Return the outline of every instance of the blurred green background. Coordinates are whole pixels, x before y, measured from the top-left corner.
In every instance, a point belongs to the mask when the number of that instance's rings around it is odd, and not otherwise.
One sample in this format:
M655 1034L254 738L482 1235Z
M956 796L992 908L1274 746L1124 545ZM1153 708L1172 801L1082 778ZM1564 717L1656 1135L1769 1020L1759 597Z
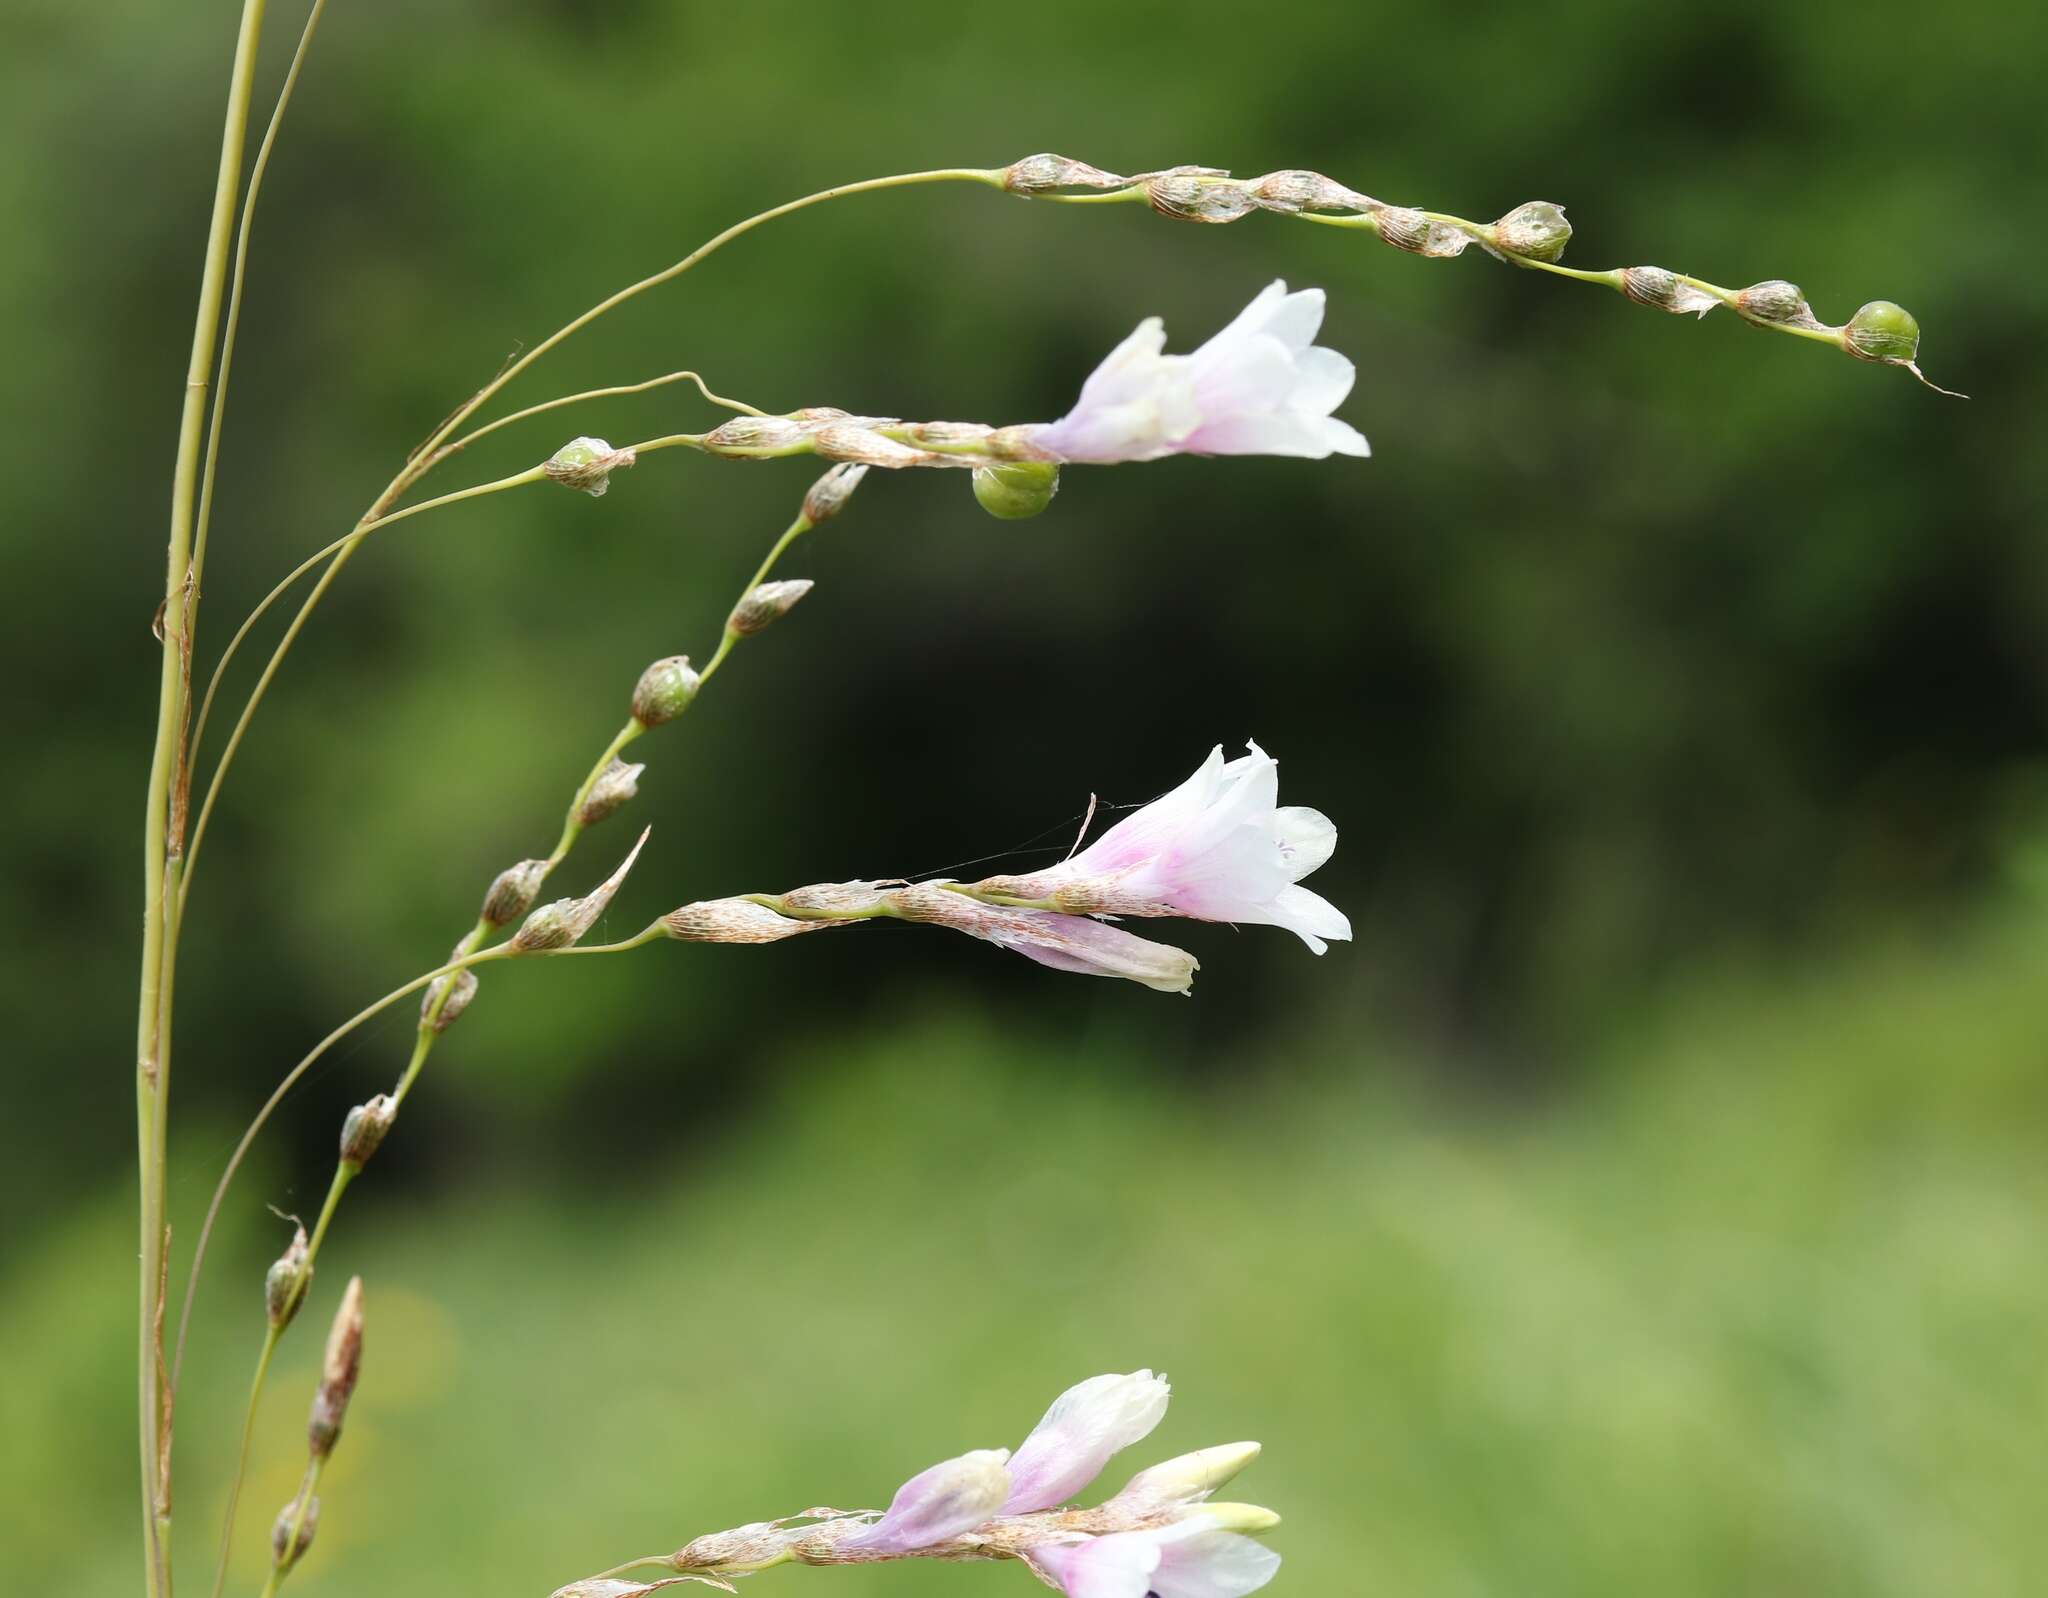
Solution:
M1920 316L1925 367L1969 403L1718 314L1697 325L1479 257L1440 264L1272 217L1214 229L945 187L846 201L774 226L580 336L517 387L514 404L690 365L752 402L1006 422L1058 415L1098 356L1149 312L1190 348L1275 275L1330 291L1324 341L1354 356L1370 462L1199 461L1073 472L1043 519L992 522L952 474L879 474L788 566L819 590L644 750L648 850L607 925L622 934L685 898L1058 855L1089 796L1141 802L1218 743L1257 737L1344 838L1316 886L1351 913L1359 937L1317 961L1278 931L1174 928L1204 964L1191 1001L1054 974L968 941L887 925L765 950L673 948L492 974L346 1210L270 1392L231 1590L254 1590L263 1524L292 1487L318 1332L348 1271L368 1277L369 1358L298 1594L528 1593L722 1526L820 1503L874 1503L933 1458L1018 1441L1054 1392L1094 1371L1165 1367L1180 1396L1146 1458L1251 1434L1269 1449L1242 1491L1282 1511L1280 1590L1431 1595L2028 1592L2047 1558L2048 540L2043 540L2040 12L2014 6L1429 7L888 9L425 2L331 8L261 207L203 611L203 658L282 571L345 527L431 424L521 345L744 214L842 179L1056 150L1106 166L1315 167L1382 198L1491 217L1530 197L1570 206L1578 265L1655 262L1728 283L1794 277L1827 321L1889 296ZM19 0L0 72L6 594L9 1156L0 1168L0 1499L15 1590L134 1590L130 995L163 512L234 8ZM438 957L499 865L540 850L648 658L709 649L731 597L814 473L666 453L593 499L540 490L485 499L383 534L352 567L279 678L218 815L186 931L173 1206L187 1248L219 1161L276 1076L335 1020ZM354 1036L291 1102L231 1201L183 1401L178 1534L186 1588L207 1578L231 1422L260 1333L260 1270L325 1188L339 1115L394 1075L411 1035L403 1010ZM710 423L676 388L510 429L443 470L447 488L518 469L578 431L624 439ZM1021 1570L887 1568L760 1577L860 1594L1023 1591ZM578 848L571 889L607 871L629 835L622 818ZM264 83L276 82L301 11L273 16Z

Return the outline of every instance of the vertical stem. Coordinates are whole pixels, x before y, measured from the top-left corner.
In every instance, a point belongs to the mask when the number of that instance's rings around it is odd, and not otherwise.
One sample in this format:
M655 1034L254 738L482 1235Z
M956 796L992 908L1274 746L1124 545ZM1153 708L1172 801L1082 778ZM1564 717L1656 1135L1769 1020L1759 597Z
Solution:
M225 111L222 144L179 432L167 552L166 582L160 624L163 649L158 716L146 801L144 919L138 1010L137 1093L140 1247L138 1357L138 1415L147 1593L153 1598L171 1598L169 1485L161 1469L165 1441L161 1365L162 1284L166 1259L164 1203L171 976L175 947L176 877L182 852L185 729L188 715L191 644L187 626L188 581L200 453L248 123L248 113L265 0L244 0Z

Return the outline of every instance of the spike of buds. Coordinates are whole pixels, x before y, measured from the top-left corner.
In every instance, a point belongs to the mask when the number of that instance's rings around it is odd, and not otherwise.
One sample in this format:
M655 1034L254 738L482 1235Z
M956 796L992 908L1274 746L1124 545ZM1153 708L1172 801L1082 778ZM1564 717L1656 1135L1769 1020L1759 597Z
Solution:
M503 926L523 916L530 909L549 868L545 860L527 859L501 871L488 888L479 917L491 926Z
M1058 489L1059 475L1057 466L1038 462L1019 462L997 466L978 468L972 472L972 490L977 501L991 516L1006 520L1026 519L1042 513L1050 504Z
M351 1278L336 1314L325 1349L321 1379L310 1410L308 1424L309 1449L315 1460L328 1458L338 1440L349 1402L359 1378L363 1335L362 1282L359 1276Z
M727 630L741 638L758 634L792 609L815 586L809 578L767 582L757 585L735 606L727 623Z
M268 1269L265 1279L265 1297L268 1325L279 1333L290 1324L305 1296L305 1288L311 1277L308 1237L303 1225L295 1225L295 1235L285 1251Z
M289 1571L312 1545L317 1528L320 1511L320 1498L301 1494L288 1501L279 1512L273 1524L271 1539L273 1566L280 1571ZM292 1531L295 1520L297 1524L296 1537Z
M340 1142L340 1157L343 1163L360 1170L377 1151L395 1121L397 1110L397 1102L388 1095L380 1094L350 1110L344 1121Z
M572 946L594 925L628 875L651 830L646 828L615 873L587 896L557 900L532 912L511 940L515 953L545 952Z
M614 757L592 785L577 811L577 821L587 826L604 820L637 795L637 778L645 769L644 764L628 764Z
M541 468L549 480L600 498L608 490L611 471L635 465L636 455L630 448L616 450L603 439L585 436L577 438L560 448Z
M870 468L866 464L843 462L834 466L816 481L806 493L802 507L802 516L814 528L840 513Z
M687 709L699 690L700 678L685 654L659 659L647 667L636 684L631 701L631 714L644 727L652 727L673 720Z

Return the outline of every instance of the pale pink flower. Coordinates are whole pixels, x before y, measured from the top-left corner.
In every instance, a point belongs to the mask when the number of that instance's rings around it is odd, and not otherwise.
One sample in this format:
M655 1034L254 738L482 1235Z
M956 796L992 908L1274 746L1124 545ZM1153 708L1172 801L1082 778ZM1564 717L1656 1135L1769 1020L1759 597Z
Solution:
M1279 1567L1281 1557L1248 1537L1217 1528L1197 1516L1154 1530L1118 1533L1070 1543L1041 1545L1031 1550L1027 1558L1071 1598L1220 1598L1241 1598L1268 1583Z
M1091 846L1054 868L1027 876L987 880L976 888L1018 898L1053 900L1063 911L1128 916L1179 916L1220 922L1277 925L1294 932L1318 955L1326 950L1326 939L1350 939L1349 920L1325 899L1297 884L1329 859L1336 845L1336 828L1322 812L1302 806L1277 807L1277 763L1252 743L1247 755L1225 763L1220 745L1185 783L1116 824Z
M1165 1413L1171 1390L1166 1380L1147 1369L1125 1375L1104 1374L1078 1384L1058 1397L1009 1462L1010 1492L1002 1507L1003 1514L1024 1514L1065 1504L1097 1477L1112 1456L1151 1433Z
M887 1554L903 1554L942 1543L975 1529L1001 1511L1010 1490L1006 1450L979 1450L939 1463L911 1478L897 1492L886 1514L874 1525L845 1539L840 1546Z
M1365 457L1370 451L1363 435L1331 414L1352 388L1356 371L1347 357L1313 343L1324 316L1325 296L1320 288L1291 292L1277 279L1259 294L1231 323L1190 355L1166 355L1163 320L1150 316L1091 373L1074 408L1061 420L1028 429L1031 445L1058 460L1101 464L1150 460L1181 453L1216 455L1264 454L1322 459L1334 453Z

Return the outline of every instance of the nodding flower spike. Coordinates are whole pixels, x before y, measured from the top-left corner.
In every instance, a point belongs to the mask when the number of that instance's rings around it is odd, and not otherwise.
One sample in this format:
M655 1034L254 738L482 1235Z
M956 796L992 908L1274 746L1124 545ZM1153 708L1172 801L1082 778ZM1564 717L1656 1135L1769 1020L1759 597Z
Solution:
M532 911L511 941L515 953L546 952L573 946L591 929L625 880L652 830L648 827L640 836L617 870L596 889L582 898L564 898Z

